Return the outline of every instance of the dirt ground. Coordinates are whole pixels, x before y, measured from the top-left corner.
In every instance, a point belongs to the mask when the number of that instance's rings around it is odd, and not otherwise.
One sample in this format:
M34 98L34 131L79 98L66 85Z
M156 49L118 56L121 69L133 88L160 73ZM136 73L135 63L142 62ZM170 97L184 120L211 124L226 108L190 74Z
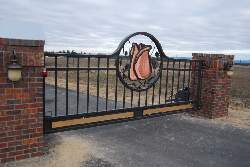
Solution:
M230 107L229 110L229 115L226 117L219 118L215 119L215 121L224 122L232 125L236 127L243 128L249 128L250 130L250 109L246 108L242 108Z
M5 164L5 166L3 167L80 167L82 162L85 161L90 158L89 151L90 153L90 147L89 140L85 140L76 136L73 135L69 136L63 136L59 134L60 135L56 135L56 137L50 136L50 140L51 142L48 141L49 145L49 153L42 157L40 157L28 159L14 163ZM1 164L0 165L2 167Z
M233 67L234 74L232 77L232 87L231 91L232 103L233 106L241 107L250 108L250 70L250 66L244 66L236 65L234 66Z

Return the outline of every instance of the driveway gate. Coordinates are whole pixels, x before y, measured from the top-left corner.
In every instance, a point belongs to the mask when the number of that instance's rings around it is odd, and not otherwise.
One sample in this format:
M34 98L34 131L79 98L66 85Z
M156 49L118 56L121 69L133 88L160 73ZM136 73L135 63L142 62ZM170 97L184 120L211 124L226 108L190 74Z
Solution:
M200 106L202 65L202 61L185 59L174 59L166 56L158 40L151 34L144 32L138 32L130 35L122 41L115 52L109 55L103 54L98 54L78 53L66 51L58 52L45 52L44 62L48 75L44 80L44 128L46 133L75 128L92 126L121 121L174 113L188 111Z

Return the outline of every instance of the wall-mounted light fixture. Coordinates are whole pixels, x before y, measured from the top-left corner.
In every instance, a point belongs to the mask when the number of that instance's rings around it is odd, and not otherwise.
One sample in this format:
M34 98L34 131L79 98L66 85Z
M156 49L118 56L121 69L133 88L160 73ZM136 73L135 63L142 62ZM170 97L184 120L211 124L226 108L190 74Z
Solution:
M234 62L226 62L228 63L224 63L224 71L226 71L226 73L228 76L232 76L234 73L232 69L233 63Z
M19 63L18 65L17 59L16 52L17 51L13 50L13 53L11 57L10 64L8 66L8 79L14 82L19 81L21 79L22 75L21 72L22 74L22 67Z
M233 76L234 72L231 70L229 71L227 71L227 75L229 76Z

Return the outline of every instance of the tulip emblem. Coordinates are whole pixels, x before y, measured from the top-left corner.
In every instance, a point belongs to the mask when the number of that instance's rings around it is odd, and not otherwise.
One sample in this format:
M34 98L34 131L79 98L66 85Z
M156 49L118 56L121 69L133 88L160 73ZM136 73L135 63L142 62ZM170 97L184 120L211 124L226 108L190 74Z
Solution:
M131 48L130 51L130 63L129 76L130 80L134 81L139 80L143 80L148 79L151 75L152 72L151 57L149 54L150 51L152 47L149 45L133 43Z

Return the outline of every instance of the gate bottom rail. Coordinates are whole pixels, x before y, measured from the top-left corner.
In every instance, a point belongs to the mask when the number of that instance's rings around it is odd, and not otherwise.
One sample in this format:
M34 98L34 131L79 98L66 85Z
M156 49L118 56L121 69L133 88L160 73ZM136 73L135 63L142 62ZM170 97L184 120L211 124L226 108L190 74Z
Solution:
M44 125L45 133L50 133L68 130L70 130L88 127L98 126L112 123L116 123L125 121L141 119L150 117L161 116L165 115L191 111L193 110L193 105L189 102L181 102L183 103L174 104L176 103L153 106L145 107L138 107L122 109L91 113L80 114L76 115L60 116L56 117L46 116L44 118Z

